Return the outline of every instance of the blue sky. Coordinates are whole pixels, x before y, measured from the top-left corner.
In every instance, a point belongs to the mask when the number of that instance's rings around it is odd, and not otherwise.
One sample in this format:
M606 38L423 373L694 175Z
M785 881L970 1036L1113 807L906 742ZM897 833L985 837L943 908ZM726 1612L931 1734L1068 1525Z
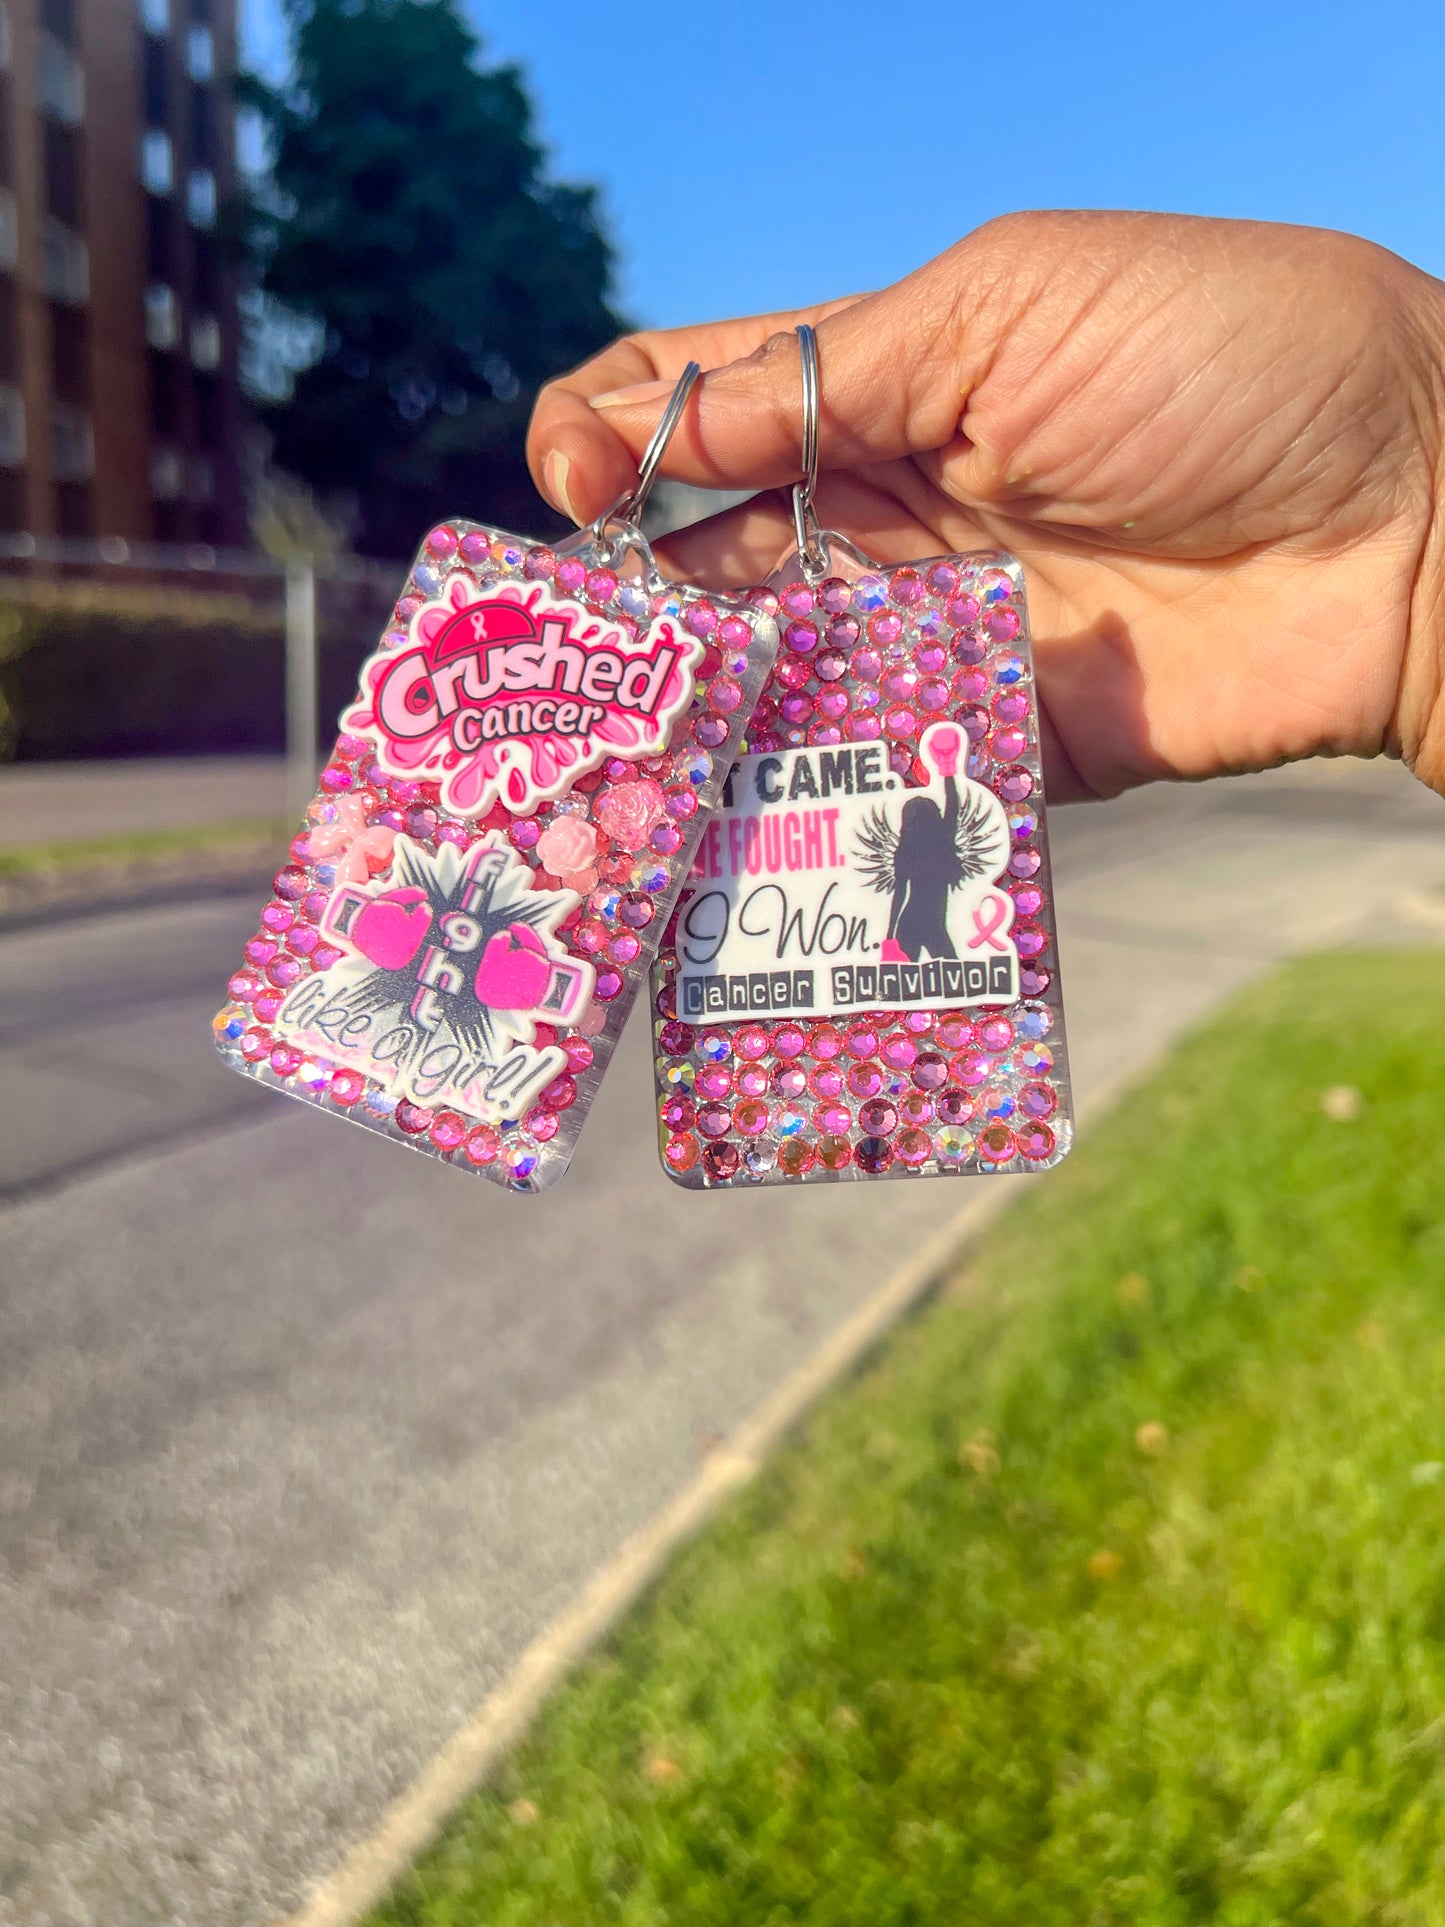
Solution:
M526 72L557 176L599 184L620 257L619 300L636 321L663 325L805 303L895 279L992 214L1029 206L1140 207L1310 223L1360 232L1445 275L1445 9L1435 4L1305 5L1293 0L1098 5L1045 0L1011 8L941 4L941 0L731 0L727 5L695 0L519 0L509 6L471 5L490 59L516 61ZM257 59L274 70L285 46L273 0L246 0L247 37Z

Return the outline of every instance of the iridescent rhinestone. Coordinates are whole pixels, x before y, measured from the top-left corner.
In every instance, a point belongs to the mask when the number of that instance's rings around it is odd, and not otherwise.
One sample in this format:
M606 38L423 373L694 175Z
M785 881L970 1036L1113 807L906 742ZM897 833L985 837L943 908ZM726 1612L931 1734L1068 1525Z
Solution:
M866 613L881 608L887 599L887 583L877 574L866 573L859 576L852 586L852 602L854 607Z
M802 1112L791 1108L787 1108L779 1112L775 1122L775 1129L778 1136L785 1139L796 1137L806 1129L808 1119Z
M972 1154L974 1142L972 1134L967 1131L947 1125L937 1133L934 1141L939 1159L951 1163L962 1163Z

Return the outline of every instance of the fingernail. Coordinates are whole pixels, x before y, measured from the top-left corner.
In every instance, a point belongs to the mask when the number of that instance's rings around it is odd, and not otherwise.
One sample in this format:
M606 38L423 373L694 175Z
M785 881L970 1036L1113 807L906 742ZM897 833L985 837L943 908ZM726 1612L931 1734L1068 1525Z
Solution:
M580 524L580 519L576 514L569 495L570 461L566 456L554 450L545 458L543 466L543 477L545 492L574 522Z
M654 380L606 392L589 398L592 409L604 409L613 407L643 405L654 402L670 395L676 384L666 380Z

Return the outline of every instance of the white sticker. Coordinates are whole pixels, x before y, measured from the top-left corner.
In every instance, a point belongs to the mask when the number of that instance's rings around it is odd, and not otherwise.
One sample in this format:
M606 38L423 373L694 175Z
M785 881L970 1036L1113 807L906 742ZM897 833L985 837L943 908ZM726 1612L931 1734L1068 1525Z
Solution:
M720 811L706 831L677 917L678 1013L685 1021L738 1020L752 1014L819 1017L866 1009L937 1008L1017 1000L1019 964L1011 936L1014 901L998 884L1006 869L1011 837L1003 805L991 790L958 771L967 746L962 729L944 722L925 731L919 751L931 780L911 788L889 770L884 743L823 746L745 756L735 765Z

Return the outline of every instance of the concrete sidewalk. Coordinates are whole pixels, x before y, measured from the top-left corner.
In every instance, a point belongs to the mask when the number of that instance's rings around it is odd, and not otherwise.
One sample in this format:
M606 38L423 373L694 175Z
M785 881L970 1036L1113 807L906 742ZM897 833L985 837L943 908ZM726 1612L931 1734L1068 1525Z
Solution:
M285 808L285 766L282 757L253 757L150 759L121 762L28 764L0 767L0 850L138 832L179 828L192 823L221 824L281 816Z

